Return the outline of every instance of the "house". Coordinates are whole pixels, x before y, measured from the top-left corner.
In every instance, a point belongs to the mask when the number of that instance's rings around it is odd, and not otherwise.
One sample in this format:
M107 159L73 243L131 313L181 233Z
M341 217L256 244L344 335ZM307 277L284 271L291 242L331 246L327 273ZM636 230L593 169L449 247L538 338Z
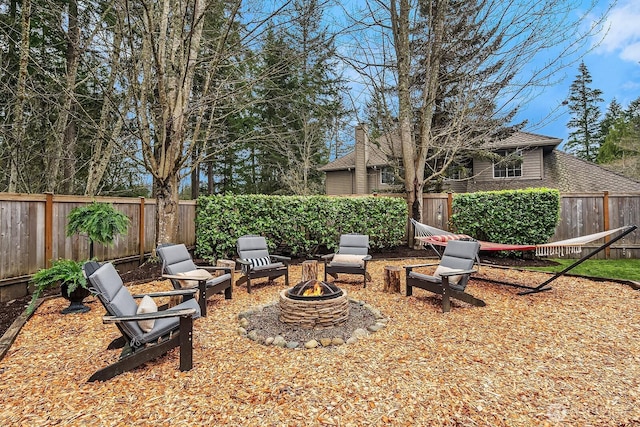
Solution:
M464 169L460 168L442 183L442 191L469 192L540 187L555 188L564 193L589 192L640 192L640 182L581 159L557 149L562 139L524 132L516 132L504 140L482 147L492 152L518 160L509 162L492 160L486 156L473 156ZM362 194L398 190L398 185L390 162L401 157L399 149L400 145L397 135L386 135L373 142L369 141L365 126L357 126L355 130L355 147L353 151L320 168L326 174L325 187L327 195Z

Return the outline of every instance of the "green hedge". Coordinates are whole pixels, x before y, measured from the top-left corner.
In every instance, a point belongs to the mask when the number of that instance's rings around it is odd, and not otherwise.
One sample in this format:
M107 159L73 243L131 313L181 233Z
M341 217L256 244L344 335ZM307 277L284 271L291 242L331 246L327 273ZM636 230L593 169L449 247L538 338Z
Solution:
M456 194L453 199L453 212L451 220L452 227L459 233L467 234L477 239L508 244L537 244L546 243L553 234L559 220L560 194L558 190L542 188L533 189L498 191Z
M369 235L371 248L385 248L397 246L404 240L407 217L406 201L401 198L373 197L343 198L320 196L288 196L238 195L234 196L205 196L198 198L196 212L196 254L204 259L233 258L236 253L235 245L238 237L247 234L265 235L272 253L283 253L295 256L304 256L315 253L320 246L329 250L336 249L341 233L360 233Z

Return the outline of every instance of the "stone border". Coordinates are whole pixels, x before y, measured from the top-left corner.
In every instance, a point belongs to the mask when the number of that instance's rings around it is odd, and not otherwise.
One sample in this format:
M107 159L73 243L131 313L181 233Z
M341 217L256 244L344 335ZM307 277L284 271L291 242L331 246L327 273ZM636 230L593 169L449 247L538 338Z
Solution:
M322 338L318 340L312 339L304 343L293 341L288 342L281 336L267 337L263 343L255 331L248 331L245 329L249 324L248 317L263 310L266 307L270 307L274 305L278 305L278 302L274 302L252 308L238 314L239 325L236 330L239 335L247 338L253 341L267 346L271 345L283 348L296 349L310 349L344 345L345 344L352 344L387 326L389 319L383 316L380 311L366 302L348 298L349 303L355 303L370 311L375 318L375 323L364 328L359 328L353 331L352 335L345 342L341 337L327 338Z

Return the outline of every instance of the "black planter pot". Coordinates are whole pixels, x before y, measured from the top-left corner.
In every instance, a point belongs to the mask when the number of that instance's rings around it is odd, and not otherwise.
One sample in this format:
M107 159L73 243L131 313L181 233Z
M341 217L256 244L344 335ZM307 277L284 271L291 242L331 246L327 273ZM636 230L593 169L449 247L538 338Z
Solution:
M70 301L70 305L66 308L60 312L64 314L77 313L81 313L88 312L91 308L83 304L83 300L91 294L89 290L80 286L79 286L70 294L67 293L67 284L63 283L61 286L61 293L63 297Z

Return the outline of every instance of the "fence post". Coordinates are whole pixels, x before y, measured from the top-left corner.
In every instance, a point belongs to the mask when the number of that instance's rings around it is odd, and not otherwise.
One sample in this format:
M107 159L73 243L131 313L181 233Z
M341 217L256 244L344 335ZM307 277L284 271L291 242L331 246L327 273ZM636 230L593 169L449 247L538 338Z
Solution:
M139 262L141 265L144 261L145 245L145 198L140 196L139 220Z
M610 229L609 206L609 192L604 190L603 197L603 231L606 231ZM610 259L610 248L608 245L605 249L605 259ZM610 237L608 234L604 239L605 243L607 243L610 241Z
M452 212L452 208L453 194L450 190L447 194L447 227L446 227L448 231L451 231L450 228Z
M45 267L47 268L51 266L51 261L53 257L53 192L46 192L45 209L44 228L45 240Z

